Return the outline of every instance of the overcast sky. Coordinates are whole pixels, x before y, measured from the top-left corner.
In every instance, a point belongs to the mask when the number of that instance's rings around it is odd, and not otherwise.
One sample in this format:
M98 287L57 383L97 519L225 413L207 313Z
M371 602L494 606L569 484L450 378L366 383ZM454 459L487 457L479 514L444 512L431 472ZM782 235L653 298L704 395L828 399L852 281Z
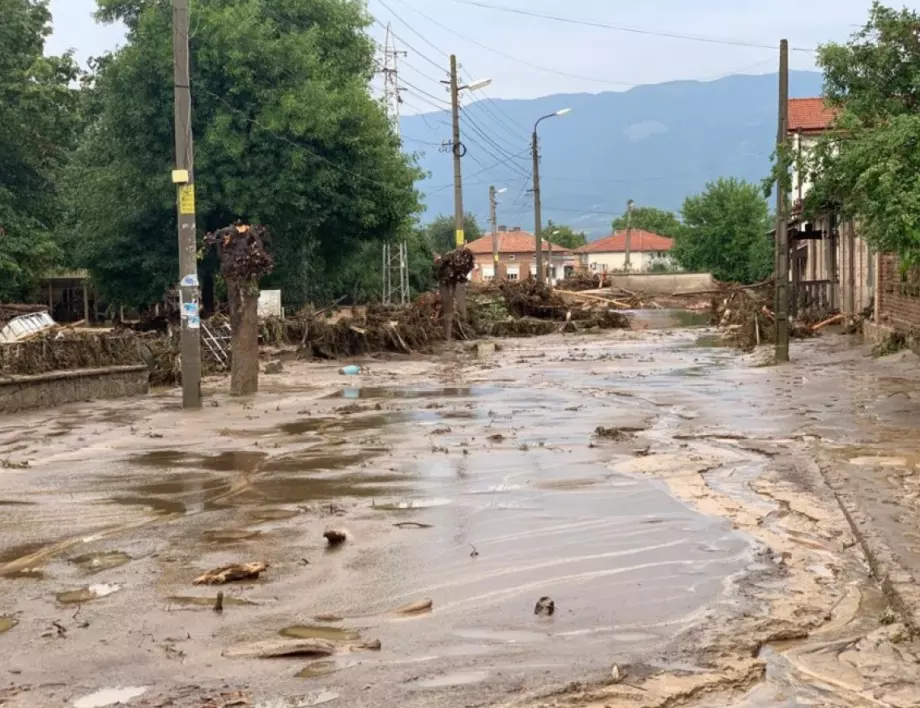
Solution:
M407 51L400 68L403 78L424 91L441 95L435 81L443 77L436 66L447 66L445 54L456 53L468 75L494 79L488 94L493 97L524 98L563 92L593 92L624 89L632 85L680 79L710 79L730 73L764 73L776 71L776 51L768 48L701 41L645 33L691 35L773 47L785 35L794 49L809 49L824 41L845 39L866 17L871 0L629 0L464 0L470 2L642 30L637 32L589 26L485 8L455 0L369 0L370 11L383 25L391 21L399 49ZM81 61L117 46L123 39L121 28L97 25L91 17L96 0L50 0L56 29L47 49L50 53L73 49ZM791 51L791 68L814 68L813 55L807 51ZM431 109L430 100L420 93L404 97L418 109ZM376 25L373 33L382 43L384 31Z

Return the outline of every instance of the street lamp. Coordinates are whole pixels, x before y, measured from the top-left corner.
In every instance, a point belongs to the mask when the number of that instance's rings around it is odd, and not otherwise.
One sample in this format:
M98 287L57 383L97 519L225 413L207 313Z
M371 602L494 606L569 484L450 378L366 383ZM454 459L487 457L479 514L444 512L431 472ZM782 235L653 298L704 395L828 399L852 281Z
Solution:
M534 125L532 136L533 182L535 225L536 265L539 282L545 283L545 276L543 268L541 208L539 168L538 126L543 121L549 118L566 115L571 112L571 108L563 108L552 113L545 115L538 119Z
M495 186L490 186L489 190L490 212L490 222L492 234L493 268L493 278L497 280L498 274L498 265L499 261L498 246L497 223L497 201L496 196L506 192L508 188L503 188L496 190Z
M492 81L490 78L482 78L474 81L468 84L458 86L458 90L467 90L472 91L479 90L488 86L491 85Z

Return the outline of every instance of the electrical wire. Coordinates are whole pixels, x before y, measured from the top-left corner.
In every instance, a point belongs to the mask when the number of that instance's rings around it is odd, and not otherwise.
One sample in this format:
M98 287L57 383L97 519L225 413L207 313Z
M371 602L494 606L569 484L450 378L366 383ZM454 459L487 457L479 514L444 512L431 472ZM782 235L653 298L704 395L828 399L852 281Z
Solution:
M774 45L751 42L745 40L713 37L627 26L615 25L609 23L591 20L585 20L511 7L490 4L476 0L451 0L456 3L491 10L572 24L637 34L723 45L778 50L778 43ZM790 47L790 51L815 53L817 49L800 47Z
M503 159L469 176L467 179L472 180L484 173L509 162L510 158L506 159ZM441 192L449 188L453 187L453 183L451 182L426 193L427 197Z

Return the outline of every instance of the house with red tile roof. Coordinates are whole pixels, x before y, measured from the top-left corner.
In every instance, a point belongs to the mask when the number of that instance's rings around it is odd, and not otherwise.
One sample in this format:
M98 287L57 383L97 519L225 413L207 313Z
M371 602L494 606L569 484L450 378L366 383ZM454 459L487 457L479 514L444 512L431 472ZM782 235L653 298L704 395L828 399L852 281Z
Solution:
M496 278L514 280L534 277L536 270L536 240L534 235L517 227L500 226L494 235L490 232L466 245L474 254L475 266L470 280L490 281ZM542 241L543 259L548 273L556 281L575 271L577 262L573 251L552 244L544 237ZM493 243L497 244L498 262L493 259Z
M672 264L670 253L674 245L673 239L640 229L618 231L606 237L587 244L576 250L582 268L596 273L611 272L622 272L628 270L632 272L646 272L662 266L668 266ZM627 249L629 253L629 266L627 270Z

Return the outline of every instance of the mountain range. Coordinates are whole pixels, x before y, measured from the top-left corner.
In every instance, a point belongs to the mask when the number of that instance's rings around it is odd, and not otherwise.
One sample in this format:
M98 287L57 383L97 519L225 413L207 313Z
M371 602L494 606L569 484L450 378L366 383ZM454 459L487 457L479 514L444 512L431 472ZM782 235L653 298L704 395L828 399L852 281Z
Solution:
M722 176L758 181L768 173L777 131L778 75L761 75L734 75L706 82L683 81L641 86L622 92L560 94L525 100L486 99L467 96L461 115L461 140L467 151L463 159L464 210L475 214L484 228L488 228L488 186L508 190L500 195L498 222L503 225L533 229L531 134L536 119L567 107L572 112L543 121L539 128L541 156L540 166L543 219L569 225L595 239L609 233L611 219L623 212L629 199L640 205L678 210L685 198L702 190L707 182ZM405 150L417 153L420 166L429 174L418 185L424 196L426 222L441 214L453 214L453 175L450 151L443 145L450 137L450 110L403 116L400 125ZM822 76L815 72L790 72L790 97L820 96Z

